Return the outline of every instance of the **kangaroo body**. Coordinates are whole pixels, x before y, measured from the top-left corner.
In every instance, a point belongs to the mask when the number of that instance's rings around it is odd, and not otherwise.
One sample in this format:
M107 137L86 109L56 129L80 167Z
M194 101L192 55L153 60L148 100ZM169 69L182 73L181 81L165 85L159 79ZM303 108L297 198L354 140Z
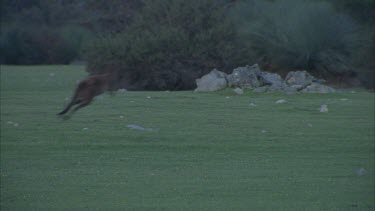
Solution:
M73 112L77 111L77 110L90 104L94 97L103 94L105 91L110 90L110 81L112 80L113 76L110 74L103 74L101 75L96 75L90 76L84 80L80 81L76 88L73 96L70 102L58 115L63 115L67 113L73 106L77 105L78 106L74 107Z

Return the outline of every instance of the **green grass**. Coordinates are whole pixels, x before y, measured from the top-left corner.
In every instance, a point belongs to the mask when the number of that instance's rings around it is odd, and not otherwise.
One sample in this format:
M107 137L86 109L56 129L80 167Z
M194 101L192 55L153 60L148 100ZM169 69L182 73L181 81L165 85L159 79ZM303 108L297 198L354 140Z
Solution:
M68 121L63 121L55 116L67 102L66 98L71 96L75 83L86 75L82 66L1 66L1 210L220 210L374 210L374 93L362 91L322 95L318 94L301 94L293 95L252 93L246 90L244 95L237 96L230 90L209 93L179 92L132 92L118 93L113 97L106 94L98 98L89 106L80 110ZM151 131L141 131L128 128L129 123L155 129ZM321 104L328 104L329 113L322 113L318 111ZM366 169L366 175L358 176L356 172L360 168ZM283 104L274 104L280 98L288 101ZM248 105L254 103L256 107Z

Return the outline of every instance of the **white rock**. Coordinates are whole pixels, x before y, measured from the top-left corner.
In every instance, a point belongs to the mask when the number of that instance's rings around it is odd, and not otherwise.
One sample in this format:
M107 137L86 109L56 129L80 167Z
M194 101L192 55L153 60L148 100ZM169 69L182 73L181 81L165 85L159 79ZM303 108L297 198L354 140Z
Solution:
M328 106L325 104L324 104L320 106L320 112L328 112Z
M237 89L234 89L234 92L239 95L242 95L244 93L243 89L239 88L235 88Z
M228 85L226 78L227 74L216 69L214 69L209 73L205 75L200 78L196 79L197 89L196 87L195 91L215 91L223 89L227 87Z
M356 172L358 176L365 176L363 175L367 174L367 170L363 168L361 168L356 171Z
M307 93L319 93L323 94L330 93L334 93L336 92L335 89L332 88L328 86L322 84L316 83L315 82L309 85L300 92Z
M156 130L152 128L147 128L134 124L131 124L127 125L127 127L135 130L146 131L152 131Z
M250 103L249 106L254 107L256 107L256 104L254 103Z
M283 99L279 99L281 100L278 100L274 103L279 104L286 103L287 101Z

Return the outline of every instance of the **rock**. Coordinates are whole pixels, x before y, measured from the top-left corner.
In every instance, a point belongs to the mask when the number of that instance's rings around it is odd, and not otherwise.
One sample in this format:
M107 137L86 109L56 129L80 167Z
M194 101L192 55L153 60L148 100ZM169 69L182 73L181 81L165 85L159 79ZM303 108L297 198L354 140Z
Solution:
M197 89L196 87L195 91L215 91L220 90L226 88L228 84L226 78L227 75L224 72L218 71L216 68L209 73L203 76L199 79L196 79Z
M145 131L155 131L155 129L151 128L145 128L141 126L134 124L130 124L126 126L128 127L128 128L136 130Z
M285 79L285 83L290 86L294 86L298 91L313 83L316 79L310 74L306 71L293 71L288 73Z
M234 92L239 95L242 95L244 93L243 89L239 88L235 88L237 89L234 89Z
M320 112L328 112L328 106L324 104L320 106Z
M278 104L282 104L288 102L286 100L282 99L278 100L274 103Z
M216 69L196 80L197 87L194 91L215 91L229 87L233 87L236 94L243 94L243 88L251 88L255 92L283 92L287 94L292 94L300 91L307 93L331 93L336 91L333 88L323 85L325 81L321 79L317 79L306 71L295 71L289 72L284 81L280 75L276 73L262 72L257 64L251 66L239 67L233 70L232 74L228 75Z
M290 87L294 89L299 91L305 88L303 85L291 85Z
M316 83L312 83L302 90L301 91L301 92L308 93L319 93L323 94L328 93L335 93L335 89L332 88L328 86Z
M286 77L285 80L286 84L288 85L295 90L307 93L332 93L336 91L332 88L321 84L325 82L325 80L319 79L317 79L310 74L306 71L295 71L293 72L289 72Z
M367 174L367 170L363 168L361 168L356 171L357 176L363 176Z
M268 85L265 86L257 87L252 90L254 92L260 93L263 92L267 92L270 86Z
M263 84L268 85L276 84L279 83L283 83L283 80L280 75L276 73L262 72L261 72L260 76L260 80Z
M315 78L313 82L317 83L322 84L326 83L326 80L323 79L319 79Z
M269 88L268 91L273 92L278 92L293 93L297 92L297 89L294 88L287 85L288 84L282 83L276 83L272 84Z
M232 87L251 88L259 87L262 83L258 80L258 76L260 76L261 72L260 67L256 64L252 66L239 67L233 70L232 74L228 75L227 78L228 82L228 86Z

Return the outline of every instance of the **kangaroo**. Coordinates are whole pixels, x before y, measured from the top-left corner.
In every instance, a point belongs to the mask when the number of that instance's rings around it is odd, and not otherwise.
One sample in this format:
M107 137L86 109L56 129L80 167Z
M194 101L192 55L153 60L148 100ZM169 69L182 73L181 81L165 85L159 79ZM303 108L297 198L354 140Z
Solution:
M75 112L79 109L84 107L90 104L94 97L102 94L106 91L113 91L113 87L111 87L111 82L113 82L114 78L114 74L108 73L104 74L90 76L83 80L79 82L79 83L76 88L73 96L69 104L65 107L63 111L59 112L58 115L63 115L68 112L71 108L72 106L77 105L73 110L73 114Z

